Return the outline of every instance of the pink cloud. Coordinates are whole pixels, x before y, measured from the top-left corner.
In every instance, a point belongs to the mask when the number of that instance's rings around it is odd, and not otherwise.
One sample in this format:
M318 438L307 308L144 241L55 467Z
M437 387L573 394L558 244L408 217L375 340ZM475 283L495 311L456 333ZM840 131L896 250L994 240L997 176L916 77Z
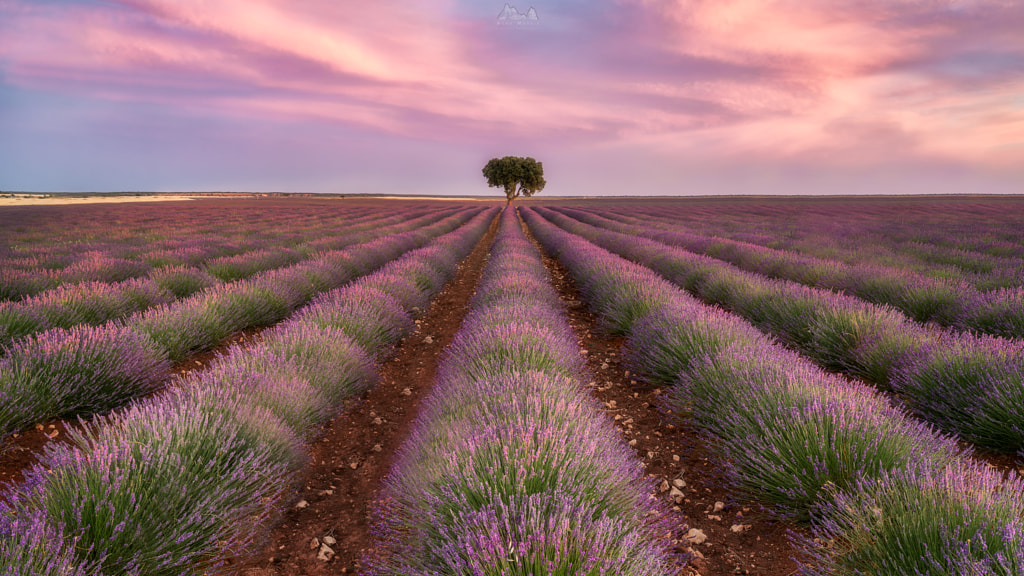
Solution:
M648 146L711 159L800 160L841 165L869 165L897 158L947 160L1002 167L1024 160L1024 113L1019 94L1024 93L1024 50L1024 9L1018 3L989 0L908 1L870 0L854 4L838 0L630 0L569 9L556 4L540 9L543 29L521 32L499 30L491 19L471 15L451 1L343 3L325 0L297 3L284 0L126 0L111 4L38 4L23 0L0 0L0 66L7 83L114 100L139 101L259 120L313 120L424 140L479 143L497 139L581 146Z

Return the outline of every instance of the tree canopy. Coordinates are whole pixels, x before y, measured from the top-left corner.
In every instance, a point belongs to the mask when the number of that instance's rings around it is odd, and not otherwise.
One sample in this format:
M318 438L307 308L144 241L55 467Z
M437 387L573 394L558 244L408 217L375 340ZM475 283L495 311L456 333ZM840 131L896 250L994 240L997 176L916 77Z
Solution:
M501 158L493 158L487 162L482 172L486 178L489 187L500 187L504 188L508 203L520 196L529 197L543 189L546 184L543 174L543 164L530 157L524 157L506 156Z

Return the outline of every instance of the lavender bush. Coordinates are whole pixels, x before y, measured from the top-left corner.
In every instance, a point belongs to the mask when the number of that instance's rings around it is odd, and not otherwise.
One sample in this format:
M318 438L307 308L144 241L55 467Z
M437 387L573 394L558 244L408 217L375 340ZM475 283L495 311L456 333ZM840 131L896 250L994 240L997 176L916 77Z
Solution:
M58 281L53 274L45 270L22 270L0 266L0 301L18 301L53 287L57 285Z
M143 262L137 262L109 256L101 253L87 253L63 270L61 274L63 282L81 282L85 281L118 282L133 278L144 276L152 269Z
M275 249L263 249L232 256L223 257L207 262L205 268L208 273L222 281L229 282L251 277L257 273L266 270L283 267L301 260L301 255L293 250L282 248Z
M814 505L823 499L822 490L827 487L847 488L863 477L876 477L882 472L922 461L938 465L951 461L959 452L956 443L913 421L866 386L852 384L826 374L789 353L762 342L731 345L680 376L680 383L667 394L669 405L681 412L689 407L698 426L711 435L713 444L721 451L727 475L739 491L773 505L776 510L791 513L806 522Z
M153 271L148 277L159 286L169 291L177 298L185 298L210 287L216 284L218 280L203 269L181 265L179 266L168 266Z
M69 330L58 329L39 334L17 343L10 350L8 356L0 360L0 396L7 400L0 407L0 429L4 436L28 426L42 419L59 415L104 411L157 388L162 384L169 366L165 353L146 335L122 326L111 325L103 327L76 327Z
M152 308L129 318L127 323L138 331L144 333L154 340L167 354L171 361L178 362L198 351L211 348L232 333L220 321L220 317L211 311L208 301L199 295L176 302L171 306L163 306Z
M370 353L377 351L365 349L340 330L298 321L290 320L265 335L263 344L252 353L257 365L269 367L286 363L292 371L328 399L329 405L338 409L345 399L357 396L378 378Z
M77 562L74 556L75 539L66 539L55 527L48 525L40 513L20 518L16 511L8 509L0 502L0 573L10 576L103 576L95 567Z
M980 302L968 310L965 324L983 333L1009 338L1021 338L1024 334L1024 287L1019 286L991 291L980 297Z
M38 333L50 328L50 324L41 312L20 305L16 303L2 302L0 306L0 354L6 353L5 348L15 341L31 334Z
M113 419L100 419L96 427L74 436L77 446L55 445L26 476L26 481L15 494L18 506L44 511L48 520L76 538L75 555L79 563L97 563L107 573L179 574L190 571L214 555L237 552L247 546L255 534L253 522L265 517L291 481L290 473L301 461L301 453L291 432L267 411L253 408L243 396L219 391L190 389L172 397L141 405ZM182 411L180 400L199 401Z
M553 315L546 320L532 322L521 322L507 317L501 325L480 326L468 322L463 336L457 335L446 355L446 361L439 369L439 378L464 378L476 381L483 380L516 371L536 371L554 375L571 375L580 373L583 363L578 351L574 349L575 339L548 327L557 316Z
M319 425L337 412L338 406L331 403L331 399L305 378L300 367L291 362L278 362L279 358L257 349L244 351L235 351L217 360L204 375L203 381L214 383L218 387L234 390L246 395L252 404L270 411L292 430L295 435L308 439L318 430Z
M413 321L402 305L387 293L380 289L363 286L374 281L368 277L367 282L361 282L357 285L350 285L323 295L296 315L295 320L323 327L335 328L346 334L365 349L378 351L385 355L400 337L412 329Z
M948 337L937 340L913 363L905 367L896 377L894 386L901 394L913 412L944 430L957 434L966 440L1000 451L1012 453L1024 448L1024 413L1020 410L1024 403L1024 343L989 337L959 338Z
M833 299L815 307L810 328L810 340L805 347L806 352L825 368L838 371L858 377L886 388L890 387L896 371L920 354L933 338L930 333L919 330L895 310L851 302L844 299Z
M723 348L732 345L750 345L764 341L763 336L749 325L738 321L732 316L722 310L704 306L694 300L683 297L678 297L670 303L655 308L635 324L626 341L626 365L644 379L657 384L675 384L681 372L688 371L708 359L716 357Z
M522 302L534 302L540 297L546 305L556 306L558 301L557 295L545 289L546 284L536 277L526 276L527 271L520 270L507 274L502 274L500 278L481 278L481 285L486 286L486 290L478 287L476 301L481 307L487 307L511 300Z
M424 310L429 300L429 294L418 287L413 279L403 275L397 271L379 271L368 276L362 286L366 288L385 291L405 309L418 312Z
M7 344L17 339L40 331L43 326L54 328L68 328L80 324L97 325L112 319L124 317L133 312L172 301L173 296L154 282L147 279L134 279L114 284L95 282L63 285L39 295L28 298L21 302L3 304L0 313L0 333L7 335L7 339L0 339L0 345ZM32 322L36 318L43 318L45 322Z
M1018 475L1007 479L998 471L981 464L960 462L938 469L931 467L911 467L864 480L854 490L841 491L824 505L821 514L824 519L810 537L797 540L813 562L804 567L802 574L825 576L875 573L898 576L937 575L974 575L1011 576L1024 571L1024 538L1022 522L1024 506L1024 482Z

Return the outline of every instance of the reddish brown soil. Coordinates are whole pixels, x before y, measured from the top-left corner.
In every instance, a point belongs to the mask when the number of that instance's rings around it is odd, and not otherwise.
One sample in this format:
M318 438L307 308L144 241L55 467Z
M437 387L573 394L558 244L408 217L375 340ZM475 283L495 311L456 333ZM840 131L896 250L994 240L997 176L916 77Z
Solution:
M171 371L173 375L178 375L207 369L216 358L227 355L232 347L247 347L259 343L262 339L261 334L270 327L262 327L250 328L234 334L230 336L211 350L198 353L174 365Z
M1024 462L1016 455L993 452L982 448L977 447L965 442L959 442L960 446L966 450L972 450L974 458L986 463L988 466L1001 472L1005 478L1017 475L1024 475Z
M82 424L76 419L66 419L54 418L38 424L34 428L4 439L4 452L0 453L0 501L4 501L6 492L2 485L20 483L24 478L23 474L35 463L48 445L55 443L65 443L69 441L68 432L82 428ZM239 345L246 346L259 341L260 335L267 327L259 327L246 330L232 335L212 350L197 354L174 365L169 375L174 376L207 369L214 359L227 353L230 347ZM161 393L157 391L148 396Z
M660 389L646 388L636 382L622 365L623 338L603 334L597 326L596 317L587 310L568 272L555 260L545 255L544 261L563 300L567 303L570 323L578 335L581 348L585 351L594 395L605 404L607 412L628 441L636 441L634 447L649 476L670 486L677 479L684 480L682 502L676 506L667 487L663 493L661 484L654 493L672 506L673 520L678 527L674 535L679 541L677 549L683 552L692 550L696 555L682 574L695 575L754 574L768 576L789 576L797 570L796 553L788 539L789 531L801 532L801 528L760 511L758 503L739 501L725 488L714 453L690 424L658 408ZM689 546L684 537L690 528L701 529L708 539L702 544ZM720 512L713 511L717 501L725 505ZM733 533L732 526L749 526Z
M239 564L238 573L253 576L348 574L362 573L358 562L371 543L368 520L370 508L399 448L407 438L421 402L432 386L440 353L449 343L461 324L482 271L497 228L496 220L488 233L460 265L455 277L442 291L417 321L417 329L397 346L394 355L381 367L379 383L364 394L356 406L326 425L319 439L310 449L311 463L304 472L299 498L309 504L302 508L294 506L285 512L283 520L271 533L270 542L261 552ZM337 539L330 547L336 554L329 562L317 559L319 550L313 541L322 542L325 536Z

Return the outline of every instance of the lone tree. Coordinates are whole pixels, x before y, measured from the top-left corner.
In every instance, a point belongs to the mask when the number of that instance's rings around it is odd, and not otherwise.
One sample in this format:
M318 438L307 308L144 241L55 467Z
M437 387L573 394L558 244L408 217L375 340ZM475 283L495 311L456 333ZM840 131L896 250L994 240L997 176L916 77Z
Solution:
M487 162L482 172L486 178L489 187L503 187L509 204L516 198L520 196L529 197L543 189L546 184L543 174L543 164L530 157L525 157L506 156L501 158L493 158Z

